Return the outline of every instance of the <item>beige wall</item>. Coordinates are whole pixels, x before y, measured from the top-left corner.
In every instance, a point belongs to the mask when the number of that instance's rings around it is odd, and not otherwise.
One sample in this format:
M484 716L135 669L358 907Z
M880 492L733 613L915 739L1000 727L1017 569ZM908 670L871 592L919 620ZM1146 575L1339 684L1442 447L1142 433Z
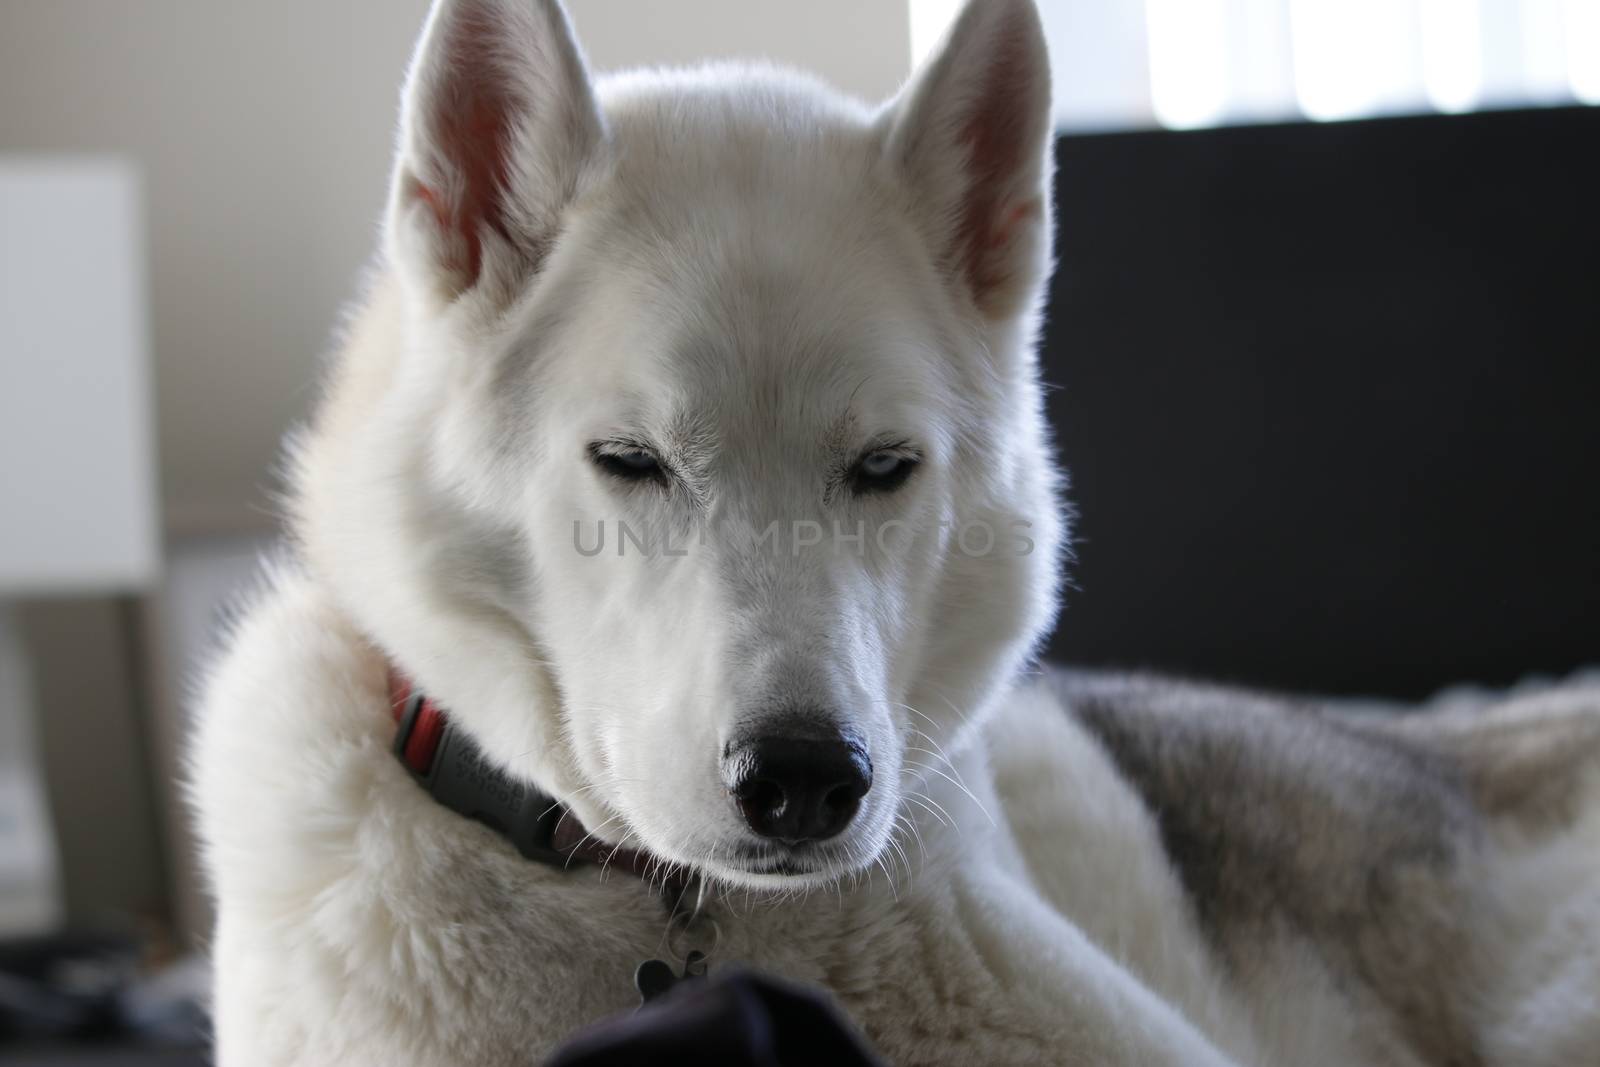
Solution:
M819 73L839 89L869 99L881 99L895 92L909 72L911 56L909 14L911 0L607 0L572 0L568 6L593 66L598 72L637 66L688 64L711 58L767 59Z
M264 524L269 508L264 494L283 430L306 410L318 359L372 244L389 160L397 86L427 0L0 0L0 152L126 152L145 169L151 241L153 318L163 510L169 530L214 530ZM876 97L893 91L910 66L908 3L898 0L573 0L572 13L596 68L687 62L710 56L763 56L814 69L849 91Z

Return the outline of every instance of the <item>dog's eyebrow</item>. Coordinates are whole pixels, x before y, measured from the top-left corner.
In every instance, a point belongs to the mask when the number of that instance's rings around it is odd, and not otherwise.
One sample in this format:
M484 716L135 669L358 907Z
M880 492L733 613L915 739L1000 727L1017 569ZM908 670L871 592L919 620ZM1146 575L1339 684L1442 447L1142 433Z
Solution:
M858 447L857 440L862 422L854 407L854 401L862 386L858 385L843 410L830 424L824 436L824 444L832 451L841 455L852 452Z
M702 465L713 446L714 436L711 427L705 418L691 411L680 408L671 412L659 422L662 446L678 457L696 466Z
M654 410L660 406L635 389L627 389L620 398L621 402L617 415L610 421L613 428L610 435L617 440L630 440L672 453L691 451L706 434L705 422L687 408L675 404L662 411Z
M863 435L867 421L852 407L836 418L825 433L824 444L842 462L852 462L865 452L883 449L901 449L921 455L923 450L913 444L914 436L897 428L881 428L869 435Z
M642 393L628 389L621 397L621 407L604 436L607 440L620 444L644 448L654 451L668 469L670 483L683 491L695 507L703 509L709 504L710 496L704 473L711 448L712 435L707 422L690 408L674 405L661 412L652 412L652 405Z
M704 473L714 445L713 433L704 418L691 411L680 408L671 412L659 421L658 443L676 476L676 481L697 508L705 508L711 499Z

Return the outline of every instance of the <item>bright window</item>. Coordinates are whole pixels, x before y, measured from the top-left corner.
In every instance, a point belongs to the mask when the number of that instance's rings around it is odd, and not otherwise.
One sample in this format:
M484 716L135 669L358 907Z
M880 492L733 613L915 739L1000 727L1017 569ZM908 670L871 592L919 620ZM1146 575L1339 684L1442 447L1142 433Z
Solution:
M1298 118L1333 120L1394 114L1580 102L1600 105L1600 0L1038 0L1053 54L1057 119L1063 127L1081 129L1160 125L1177 128ZM961 7L961 0L909 0L914 59L928 54Z

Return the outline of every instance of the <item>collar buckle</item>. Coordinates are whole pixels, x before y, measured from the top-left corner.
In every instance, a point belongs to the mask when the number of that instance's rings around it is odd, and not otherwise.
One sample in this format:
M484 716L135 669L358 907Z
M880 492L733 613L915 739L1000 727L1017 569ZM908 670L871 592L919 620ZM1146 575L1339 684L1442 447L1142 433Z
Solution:
M468 735L447 718L425 770L419 771L407 757L406 750L427 700L423 694L415 690L407 696L394 741L394 751L414 779L440 804L493 830L510 840L524 858L553 867L566 867L569 856L553 847L556 826L567 811L558 801L536 789L516 781L486 759Z

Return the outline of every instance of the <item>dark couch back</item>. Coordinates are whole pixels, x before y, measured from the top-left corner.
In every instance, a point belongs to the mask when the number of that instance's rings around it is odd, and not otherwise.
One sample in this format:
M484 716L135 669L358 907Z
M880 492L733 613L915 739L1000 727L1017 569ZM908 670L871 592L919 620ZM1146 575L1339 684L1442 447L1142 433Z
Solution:
M1079 663L1141 665L1293 688L1416 695L1460 679L1497 683L1600 661L1600 109L1573 108L1345 123L1062 138L1058 152L1058 256L1045 349L1051 413L1078 508L1078 561L1050 657Z

